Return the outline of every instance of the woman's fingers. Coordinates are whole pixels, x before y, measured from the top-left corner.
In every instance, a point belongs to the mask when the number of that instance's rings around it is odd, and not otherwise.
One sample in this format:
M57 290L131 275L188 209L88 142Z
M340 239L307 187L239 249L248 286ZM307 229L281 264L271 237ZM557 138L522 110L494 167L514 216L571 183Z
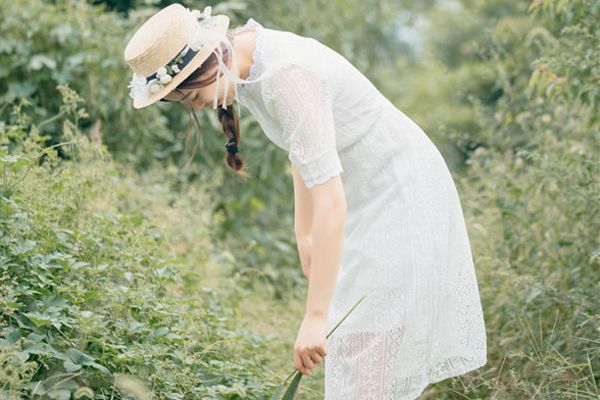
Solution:
M322 358L319 353L315 352L307 353L300 354L296 353L296 355L301 361L300 367L296 362L296 366L303 374L308 375L312 374L312 369L322 361Z
M314 364L307 355L303 354L301 354L301 357L303 361L303 367L301 371L302 373L306 375L310 375L312 373L311 370L314 366Z
M320 363L323 358L319 353L313 352L314 353L310 353L309 356L315 364L316 364Z
M306 375L311 375L311 369L321 362L326 354L326 330L327 320L324 318L305 315L299 330L297 339L293 350L296 367L300 372Z
M305 374L305 368L301 356L300 358L300 354L298 352L294 351L294 359L295 367L299 370L304 374Z
M327 353L326 349L322 347L319 347L315 349L315 351L319 356L324 357L328 354Z

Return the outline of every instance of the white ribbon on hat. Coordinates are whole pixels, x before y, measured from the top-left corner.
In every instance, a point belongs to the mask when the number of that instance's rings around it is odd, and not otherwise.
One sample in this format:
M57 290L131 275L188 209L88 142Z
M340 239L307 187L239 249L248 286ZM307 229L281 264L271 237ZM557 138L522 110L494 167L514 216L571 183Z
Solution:
M217 105L220 85L220 77L221 73L226 76L224 91L224 97L221 105L222 109L227 107L227 98L230 81L236 84L250 83L262 80L265 76L249 80L240 78L237 74L239 72L236 54L233 47L226 34L222 34L211 29L207 21L215 17L211 17L211 6L207 6L201 14L198 10L189 10L195 17L201 19L199 28L192 36L188 43L194 46L191 50L196 50L207 43L207 39L218 44L213 51L216 55L218 62L216 85L215 93L213 101L213 109L217 109ZM224 43L230 55L231 62L233 69L236 73L231 72L223 60L223 54L220 43ZM234 99L237 99L237 86L234 86Z

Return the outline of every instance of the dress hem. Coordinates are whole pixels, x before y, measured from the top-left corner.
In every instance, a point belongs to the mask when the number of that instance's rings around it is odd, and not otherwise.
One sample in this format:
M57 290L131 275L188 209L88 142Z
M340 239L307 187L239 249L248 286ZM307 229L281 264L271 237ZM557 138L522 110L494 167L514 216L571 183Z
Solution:
M422 395L425 390L429 385L440 382L446 379L462 375L480 368L487 364L487 355L482 358L475 358L472 362L463 364L462 366L453 369L444 373L437 375L434 377L428 377L428 380L424 382L422 387L416 391L414 397L406 397L401 400L415 400Z

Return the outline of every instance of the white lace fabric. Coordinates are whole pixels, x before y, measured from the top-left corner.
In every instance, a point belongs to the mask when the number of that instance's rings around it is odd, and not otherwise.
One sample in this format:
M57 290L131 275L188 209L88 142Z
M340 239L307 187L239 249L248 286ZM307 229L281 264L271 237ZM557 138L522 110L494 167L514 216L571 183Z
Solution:
M343 252L328 317L329 331L362 295L367 296L327 341L328 355L324 358L325 378L325 400L415 400L430 383L469 372L484 365L487 360L486 333L476 277L467 230L458 194L445 160L427 135L407 116L384 97L363 75L338 53L314 39L263 27L251 18L245 27L257 27L257 45L249 79L261 80L241 85L238 101L249 109L271 141L286 152L309 188L341 175L347 204L347 211Z
M271 76L268 87L269 92L268 103L271 107L273 117L280 121L282 128L282 134L289 149L288 158L297 168L307 187L310 188L342 173L343 169L337 152L335 139L336 133L332 113L332 106L331 97L328 91L326 79L307 69L291 62L280 67Z

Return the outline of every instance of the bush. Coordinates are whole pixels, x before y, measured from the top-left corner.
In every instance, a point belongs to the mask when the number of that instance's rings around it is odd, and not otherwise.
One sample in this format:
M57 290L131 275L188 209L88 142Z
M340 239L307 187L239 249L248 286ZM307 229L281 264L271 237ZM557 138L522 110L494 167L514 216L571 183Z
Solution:
M232 269L227 257L212 246L209 237L212 222L206 206L210 199L198 188L176 194L156 171L145 178L112 161L105 148L89 140L74 127L73 116L86 116L79 97L66 86L60 86L64 103L55 121L62 122L65 135L59 145L42 148L45 137L38 135L38 126L26 124L28 108L25 103L16 100L14 112L1 131L0 163L4 171L0 187L0 294L0 379L3 383L0 398L40 395L44 398L67 399L72 395L101 399L115 398L119 374L131 375L149 384L158 398L263 398L270 384L261 382L261 353L265 353L265 339L238 328L234 317L237 303L235 281L229 282L218 294L209 279L229 274ZM59 147L65 157L58 157Z
M597 2L580 0L571 2L553 1L534 1L530 7L531 22L513 31L509 17L498 18L492 28L487 63L498 71L498 80L502 95L492 103L477 101L473 113L480 129L473 135L483 139L466 160L466 169L456 177L473 245L488 335L489 364L464 380L460 387L457 380L436 385L431 392L439 395L435 398L452 398L456 390L471 398L529 398L552 399L597 398L600 380L597 336L600 328L600 301L598 279L600 268L600 189L600 110L598 106L598 86L592 84L600 69L600 38L596 22L600 16ZM534 49L535 59L522 49ZM517 42L515 35L526 39Z

